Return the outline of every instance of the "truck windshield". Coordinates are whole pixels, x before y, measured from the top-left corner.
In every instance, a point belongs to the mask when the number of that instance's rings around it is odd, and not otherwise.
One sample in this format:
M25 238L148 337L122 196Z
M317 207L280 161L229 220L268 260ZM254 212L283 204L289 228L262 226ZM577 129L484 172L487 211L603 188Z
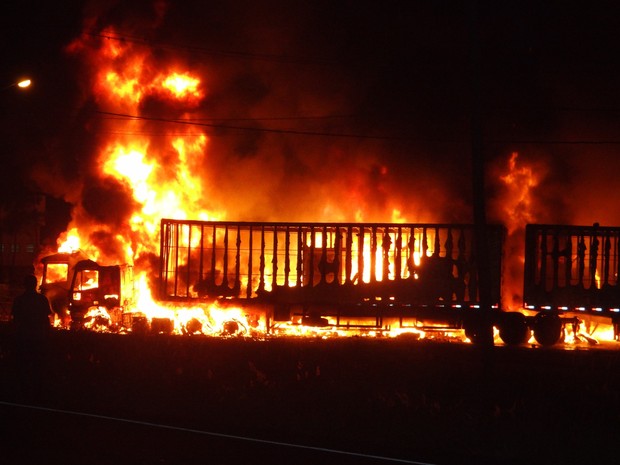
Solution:
M75 290L86 290L96 288L98 287L98 270L82 270L77 274L75 282Z

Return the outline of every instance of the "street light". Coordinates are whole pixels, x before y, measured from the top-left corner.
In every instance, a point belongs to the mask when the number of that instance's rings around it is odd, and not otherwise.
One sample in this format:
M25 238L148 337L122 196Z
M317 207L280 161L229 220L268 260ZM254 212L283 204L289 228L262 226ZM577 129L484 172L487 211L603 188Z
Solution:
M30 79L23 79L21 80L13 83L3 88L2 90L7 90L13 87L17 87L21 89L23 89L27 88L31 86L32 82Z

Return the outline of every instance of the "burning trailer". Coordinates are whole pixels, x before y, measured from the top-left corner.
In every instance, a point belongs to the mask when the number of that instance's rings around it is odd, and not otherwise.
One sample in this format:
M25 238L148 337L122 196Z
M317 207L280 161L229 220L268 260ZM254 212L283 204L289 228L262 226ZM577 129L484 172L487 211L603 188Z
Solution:
M266 319L268 328L275 329L281 324L289 323L308 326L377 331L403 330L436 331L464 330L471 339L475 338L480 304L479 263L474 244L474 229L472 225L454 224L299 223L202 221L162 219L161 224L160 264L158 298L164 301L183 302L215 300L220 304L254 309ZM495 310L501 307L502 254L505 231L502 226L489 226L488 231L492 280L490 293Z
M462 329L472 342L480 341L481 308L479 255L475 247L475 227L467 224L300 223L199 221L162 219L158 298L170 301L218 300L221 304L260 308L271 328L282 322L347 329L445 331ZM502 304L504 250L506 231L502 225L487 225L490 310L492 323L503 343L514 345L528 342L532 336L538 344L548 346L564 341L567 333L595 344L594 327L582 332L583 323L601 319L612 324L614 341L619 339L620 317L620 294L618 280L620 269L620 229L611 227L530 224L526 229L524 276L524 305L522 311L506 311Z
M550 320L549 326L560 327L562 322L573 326L573 334L578 334L578 327L587 316L612 322L614 340L618 341L620 325L620 289L618 278L620 271L620 227L602 227L596 223L590 226L531 224L526 226L524 278L524 309L537 312L537 318L545 318ZM556 330L546 335L548 345L562 340L565 332Z

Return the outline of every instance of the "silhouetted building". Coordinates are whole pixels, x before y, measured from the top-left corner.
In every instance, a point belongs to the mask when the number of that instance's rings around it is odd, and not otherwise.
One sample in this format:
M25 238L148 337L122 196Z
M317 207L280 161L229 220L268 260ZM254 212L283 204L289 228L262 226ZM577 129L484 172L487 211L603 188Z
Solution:
M3 199L0 205L0 321L7 321L10 313L10 304L20 288L24 276L34 272L34 264L40 252L40 229L44 225L45 201L45 195L33 193L21 198Z

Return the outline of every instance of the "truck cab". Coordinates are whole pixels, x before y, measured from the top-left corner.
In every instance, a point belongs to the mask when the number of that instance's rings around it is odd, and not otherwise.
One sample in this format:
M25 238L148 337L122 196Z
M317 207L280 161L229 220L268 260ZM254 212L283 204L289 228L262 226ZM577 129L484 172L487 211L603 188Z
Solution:
M122 315L127 308L132 305L134 296L133 279L133 268L129 265L117 265L103 266L90 259L81 251L70 253L60 253L47 256L41 259L43 270L41 292L49 298L53 310L58 317L62 327L80 328L87 324L90 318L89 313L95 310L105 315L105 325L112 329L122 324Z
M69 292L74 273L74 269L77 263L88 258L84 253L80 251L69 253L58 253L46 256L41 259L43 267L40 290L49 300L55 314L58 318L62 326L66 326L70 323L69 304Z
M112 328L122 325L122 316L124 312L133 302L133 271L131 265L119 265L103 266L91 260L82 260L75 265L69 291L69 310L72 327L80 327L88 323L87 319L91 310L98 310L105 313L109 320L106 324Z

